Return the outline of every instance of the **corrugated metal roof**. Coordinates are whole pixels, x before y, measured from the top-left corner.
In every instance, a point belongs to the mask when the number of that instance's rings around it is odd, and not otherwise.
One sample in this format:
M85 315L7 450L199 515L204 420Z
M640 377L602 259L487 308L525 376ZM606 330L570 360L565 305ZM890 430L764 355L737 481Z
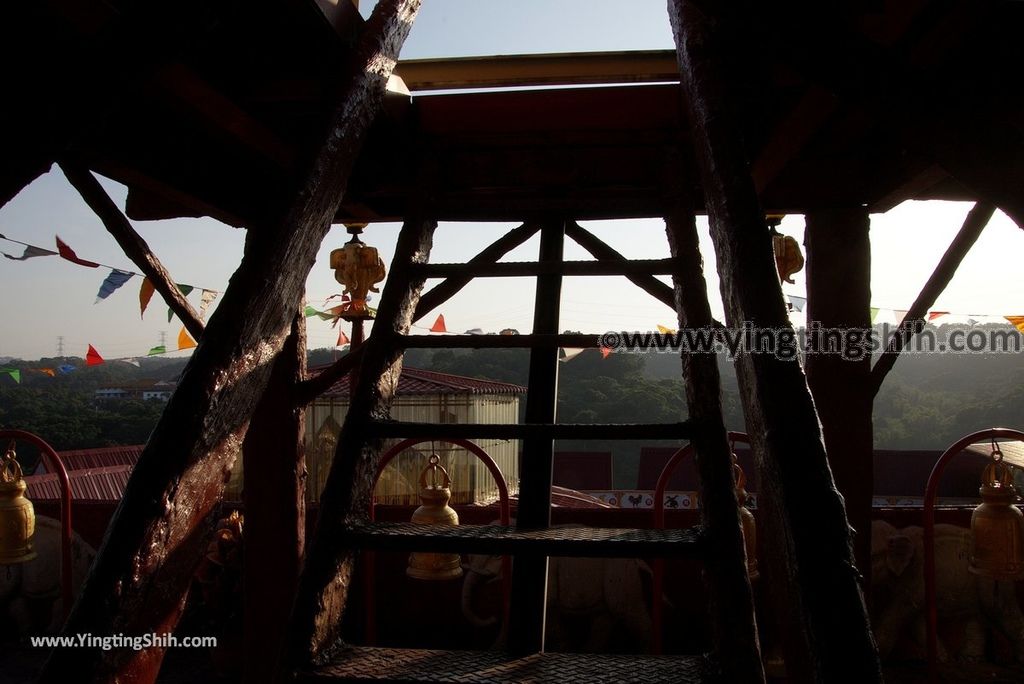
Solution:
M400 376L397 391L398 396L410 395L459 394L488 395L518 395L526 393L526 387L514 384L473 378L439 372L405 367ZM321 396L340 397L347 397L349 393L349 376L347 375L338 381L326 392ZM325 366L310 370L314 375L324 370Z
M111 466L134 465L138 460L145 445L132 445L85 449L69 450L58 452L65 467L68 471L92 468L102 468ZM48 473L44 463L41 459L35 473L40 474Z
M68 473L74 500L102 501L120 501L134 465L116 465L106 467L72 470ZM61 494L59 482L55 474L25 476L28 498L32 500L58 500Z

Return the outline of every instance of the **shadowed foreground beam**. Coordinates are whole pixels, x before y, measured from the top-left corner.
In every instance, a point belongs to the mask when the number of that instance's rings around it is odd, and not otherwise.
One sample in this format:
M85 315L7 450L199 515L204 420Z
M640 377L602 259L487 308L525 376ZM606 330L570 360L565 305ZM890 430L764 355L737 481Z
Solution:
M192 574L203 547L208 518L214 512L256 406L302 302L305 279L339 205L367 129L380 109L387 81L420 4L419 0L380 0L365 28L326 136L291 207L280 222L250 233L241 263L134 470L92 570L64 630L65 635L88 633L95 635L162 633L172 631L180 615ZM130 650L61 649L53 652L41 675L42 682L153 682L163 656L163 649L151 648L137 652Z
M739 353L736 365L747 428L761 477L760 503L765 509L765 545L773 592L781 599L777 604L785 610L786 664L793 682L882 682L880 667L852 557L850 537L842 497L836 491L827 462L814 405L798 362L771 354ZM735 328L747 323L792 334L774 262L770 238L746 159L736 95L729 87L740 74L723 72L725 60L736 66L744 46L732 32L738 32L743 16L723 3L670 0L668 4L689 119L708 212L728 324Z

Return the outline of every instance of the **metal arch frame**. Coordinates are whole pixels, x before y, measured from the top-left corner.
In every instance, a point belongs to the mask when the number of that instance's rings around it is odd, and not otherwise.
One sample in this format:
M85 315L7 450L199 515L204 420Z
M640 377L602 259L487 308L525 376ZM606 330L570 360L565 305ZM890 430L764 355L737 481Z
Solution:
M658 478L654 495L654 529L664 529L665 525L664 494L671 476L681 462L695 453L695 447L690 443L676 451L665 464ZM652 649L655 654L661 654L663 650L662 624L663 616L661 597L664 591L664 559L659 557L653 560L652 595L652 612L653 632ZM728 431L727 438L731 448L738 442L750 444L749 436L744 432Z
M73 581L71 557L72 553L72 495L70 481L64 463L55 450L45 441L33 433L16 429L2 429L0 433L0 440L6 439L19 440L31 443L38 448L48 471L56 474L61 490L61 509L60 518L62 535L61 540L61 584L63 604L63 616L66 621L70 612L73 600Z
M935 463L927 481L923 506L923 516L924 566L927 650L929 681L937 681L938 669L937 606L934 551L935 541L935 513L934 506L941 476L948 462L961 453L972 444L988 440L1005 439L1024 440L1024 432L1007 428L991 428L967 435L947 448Z
M494 478L499 491L499 520L501 525L507 526L511 525L510 500L506 479L496 463L481 447L468 440L457 438L408 438L398 443L386 451L380 458L375 476L370 488L371 496L368 513L371 521L375 519L375 509L376 503L373 493L377 483L389 463L401 453L412 447L428 442L452 444L463 448L483 462ZM375 552L369 551L364 554L365 569L366 613L365 629L368 644L373 645L376 641L376 618L375 605L372 599L375 593L374 565L375 561ZM507 622L510 609L511 581L511 556L502 556L503 621Z

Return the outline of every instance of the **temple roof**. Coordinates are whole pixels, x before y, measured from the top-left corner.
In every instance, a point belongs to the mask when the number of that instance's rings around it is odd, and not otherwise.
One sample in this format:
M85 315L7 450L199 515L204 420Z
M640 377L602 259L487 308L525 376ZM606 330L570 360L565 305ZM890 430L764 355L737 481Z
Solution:
M519 385L489 380L472 378L433 371L403 367L399 380L396 397L415 395L459 394L480 395L521 395L526 393L527 388ZM349 394L349 376L345 375L321 396L333 398L347 398ZM314 374L324 368L310 369Z

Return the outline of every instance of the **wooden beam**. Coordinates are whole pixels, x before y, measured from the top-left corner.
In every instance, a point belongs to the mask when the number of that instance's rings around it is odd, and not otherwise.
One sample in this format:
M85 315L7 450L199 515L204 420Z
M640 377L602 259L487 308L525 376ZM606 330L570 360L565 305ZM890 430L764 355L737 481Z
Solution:
M764 193L774 179L782 173L788 163L797 157L837 108L837 99L830 93L821 87L811 84L793 108L773 129L770 139L753 162L751 171L758 194Z
M913 198L923 193L949 177L948 173L937 164L929 164L914 173L900 184L893 188L882 197L872 203L869 209L872 213L885 213L909 198Z
M306 469L304 449L305 431L304 409L291 402L291 391L296 381L304 376L306 365L306 317L299 311L294 319L289 337L273 365L266 389L256 407L242 447L243 473L244 530L243 633L245 657L242 662L243 683L254 684L266 683L268 673L277 671L285 640L285 630L292 606L304 555L306 506L305 497Z
M447 263L425 264L418 266L416 271L428 278L524 277L553 275L592 276L654 274L669 275L672 271L672 259L655 259L612 261L551 261L542 259L536 262Z
M127 218L120 210L87 168L71 160L62 160L59 164L62 171L121 247L124 252L154 286L174 313L181 321L192 337L197 341L201 339L205 327L197 313L177 286L169 273L144 240L134 229Z
M381 421L370 424L366 431L381 438L422 438L441 439L446 438L511 440L515 439L528 440L691 440L697 432L696 426L688 421L675 423L617 424L583 424L561 423L549 424L525 423L492 424L488 423L454 424Z
M855 531L854 548L857 565L866 577L871 566L871 527L873 484L873 447L871 357L867 347L871 328L871 255L869 237L870 220L867 207L812 211L806 215L805 243L807 251L807 298L806 320L827 329L849 330L852 335L859 335L864 346L860 358L828 350L826 338L810 333L805 364L808 383L821 424L830 466L837 486L844 498L848 518Z
M702 426L693 439L700 482L701 512L708 545L703 576L709 599L709 610L714 617L712 624L714 649L725 681L744 682L765 682L760 653L752 592L745 561L745 548L735 489L732 454L723 417L721 381L715 354L685 353L681 355L683 379L689 418ZM679 211L666 219L667 235L672 254L679 264L673 277L678 321L681 328L700 328L713 326L694 214L687 211Z
M495 263L509 252L526 242L540 229L538 224L527 222L513 229L497 240L467 262L476 266ZM471 282L473 276L452 276L424 293L417 306L414 316L414 322L425 316L451 298Z
M243 259L192 358L132 474L89 577L65 627L65 634L140 634L172 632L183 609L192 572L205 546L209 518L216 508L254 410L267 385L272 368L291 331L294 316L302 300L306 276L337 209L366 132L381 106L385 85L419 7L419 0L380 0L366 26L348 78L343 80L331 124L298 194L282 220L264 230L251 231ZM137 682L153 682L163 656L163 649L153 648L144 651L61 649L53 651L39 678L43 682L131 680Z
M363 355L364 347L360 346L353 349L318 374L298 382L294 387L294 403L299 406L305 406L332 387L335 383L358 367Z
M423 278L413 278L410 266L428 259L436 222L415 215L406 221L399 236L389 278L382 294L373 333L363 346L363 356L329 476L321 496L317 530L307 556L289 628L288 668L303 668L328 659L341 644L341 628L357 552L337 534L345 521L365 519L370 501L381 443L370 431L371 419L386 418L396 390L402 364L402 352L395 344L397 337L408 332L423 285Z
M630 263L625 257L574 221L566 225L566 235L571 239L576 242L598 260L623 264ZM627 279L645 291L653 297L670 307L675 308L674 295L670 287L650 274L635 272L625 274Z
M882 682L881 670L853 560L844 503L832 480L814 406L799 364L768 354L743 353L735 359L747 426L761 477L759 508L763 506L768 567L773 589L785 610L786 660L789 676L796 681L839 681ZM668 0L684 93L715 247L728 325L739 327L749 320L759 327L792 332L773 258L771 240L748 167L738 114L743 110L729 85L744 74L724 72L723 61L738 69L744 62L744 44L739 38L744 18L737 9L689 0Z
M893 336L871 371L872 396L876 396L888 374L894 366L902 350L914 335L924 328L926 314L938 297L945 289L955 274L957 269L988 223L995 211L995 205L978 202L968 214L959 232L950 245L911 307L907 312Z
M543 652L544 646L548 559L545 555L525 554L517 557L512 579L508 645L510 653L515 656ZM549 433L525 437L522 441L522 463L516 525L518 529L543 529L550 525L551 496L554 437ZM525 415L525 424L554 424L556 419L558 380L558 346L550 345L531 349ZM538 276L535 297L533 334L556 335L559 327L562 276L557 272ZM540 261L556 264L563 259L565 222L559 219L545 221L541 232Z

